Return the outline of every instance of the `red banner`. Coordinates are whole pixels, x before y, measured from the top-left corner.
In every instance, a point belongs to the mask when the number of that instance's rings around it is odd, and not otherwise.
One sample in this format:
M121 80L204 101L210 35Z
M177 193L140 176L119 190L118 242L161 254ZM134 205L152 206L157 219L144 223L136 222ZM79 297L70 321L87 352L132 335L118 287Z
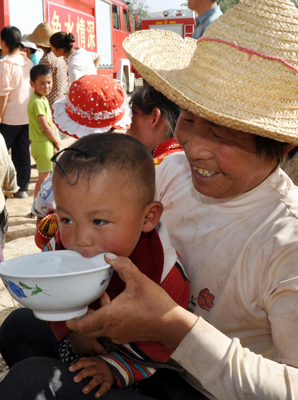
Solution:
M95 52L97 51L96 40L96 31L95 18L92 16L75 10L70 8L63 7L53 3L48 3L48 12L49 22L54 32L63 31L69 33L71 32L76 38L75 46L81 47L86 49L86 50Z

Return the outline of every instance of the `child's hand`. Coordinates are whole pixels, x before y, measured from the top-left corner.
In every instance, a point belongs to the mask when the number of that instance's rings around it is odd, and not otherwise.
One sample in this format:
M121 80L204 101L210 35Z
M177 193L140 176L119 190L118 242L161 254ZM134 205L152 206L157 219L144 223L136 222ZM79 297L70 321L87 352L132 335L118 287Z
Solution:
M114 376L109 366L103 359L98 356L94 356L89 358L82 358L74 364L69 367L70 372L74 372L80 370L82 370L72 379L77 383L81 382L84 378L89 377L93 377L90 381L83 389L83 393L87 394L93 389L98 386L100 386L99 390L94 394L97 399L107 392L112 387L115 382Z
M97 341L97 339L81 335L75 332L72 332L66 337L70 340L72 348L75 354L81 357L84 356L102 355L108 354L104 347Z

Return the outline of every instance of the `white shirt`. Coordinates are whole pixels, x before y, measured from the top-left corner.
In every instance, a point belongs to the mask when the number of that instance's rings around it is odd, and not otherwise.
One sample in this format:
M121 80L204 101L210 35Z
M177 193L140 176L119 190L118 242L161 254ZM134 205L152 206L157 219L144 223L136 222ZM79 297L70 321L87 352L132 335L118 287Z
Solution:
M68 70L70 79L70 83L71 83L85 75L96 75L97 71L94 63L95 59L99 56L97 53L87 51L83 48L79 48L73 53L69 56L68 61Z
M219 200L202 195L193 188L189 165L183 153L177 153L168 157L157 169L157 199L163 203L165 208L162 220L166 225L173 245L181 256L190 282L191 293L189 309L201 318L171 356L188 370L187 379L210 399L291 399L298 398L298 330L298 189L281 169L277 168L266 180L253 190L232 199Z

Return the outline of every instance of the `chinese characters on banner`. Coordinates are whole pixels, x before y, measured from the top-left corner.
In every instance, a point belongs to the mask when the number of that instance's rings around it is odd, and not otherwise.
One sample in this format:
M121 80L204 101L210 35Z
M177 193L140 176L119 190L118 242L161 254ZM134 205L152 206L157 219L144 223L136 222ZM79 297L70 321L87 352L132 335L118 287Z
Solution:
M52 3L48 3L48 10L49 22L54 32L65 31L63 32L72 33L76 39L75 46L85 48L86 50L96 52L96 35L95 18L92 16L75 10L70 8L66 8Z

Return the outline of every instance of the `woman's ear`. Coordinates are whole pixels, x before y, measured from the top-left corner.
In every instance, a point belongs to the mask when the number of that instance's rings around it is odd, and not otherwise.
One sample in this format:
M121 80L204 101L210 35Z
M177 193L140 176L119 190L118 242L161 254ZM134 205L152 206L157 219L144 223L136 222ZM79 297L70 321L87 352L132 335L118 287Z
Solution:
M163 210L163 206L161 202L157 201L154 201L149 203L146 207L144 215L144 220L142 232L149 232L153 230L159 221L161 217Z
M159 124L161 117L161 112L159 108L154 108L151 113L152 117L152 119L151 128L153 129Z

